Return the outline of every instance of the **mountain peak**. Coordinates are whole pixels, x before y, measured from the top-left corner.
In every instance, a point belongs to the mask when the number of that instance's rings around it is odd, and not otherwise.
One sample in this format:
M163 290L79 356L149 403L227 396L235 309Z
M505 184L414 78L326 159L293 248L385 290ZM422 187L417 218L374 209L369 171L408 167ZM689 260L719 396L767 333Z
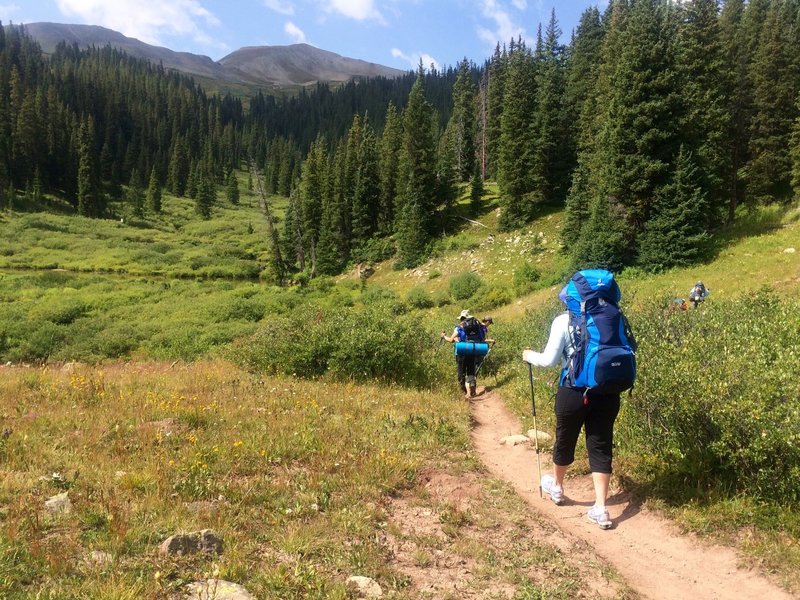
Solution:
M151 45L101 26L39 22L24 25L28 34L39 43L45 53L52 53L61 40L69 44L77 43L81 47L110 45L135 57L144 59L187 74L217 80L221 82L269 88L307 85L319 82L332 82L339 83L361 78L382 76L391 78L404 75L408 72L357 59L349 58L303 43L280 46L248 46L235 51L216 62L208 57Z

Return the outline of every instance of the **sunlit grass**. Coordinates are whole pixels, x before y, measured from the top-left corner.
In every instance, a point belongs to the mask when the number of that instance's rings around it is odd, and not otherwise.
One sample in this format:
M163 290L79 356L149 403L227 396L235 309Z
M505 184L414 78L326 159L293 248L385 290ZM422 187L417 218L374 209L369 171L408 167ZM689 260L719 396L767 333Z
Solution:
M221 578L236 581L261 598L345 598L344 581L351 574L370 575L398 598L414 598L401 565L395 564L383 533L393 516L392 499L402 495L425 509L440 532L433 546L420 539L415 559L422 568L431 563L434 549L444 550L452 562L463 556L482 563L492 558L477 552L478 540L500 524L525 513L520 500L506 492L499 506L497 494L477 491L470 509L424 493L417 480L421 469L453 470L478 480L469 454L467 402L455 402L452 395L384 387L326 384L271 378L262 380L220 361L193 364L145 363L57 369L3 368L0 383L0 413L5 433L0 451L0 595L4 598L53 597L163 597L216 571ZM172 533L212 528L225 540L222 556L167 557L156 553L156 546ZM487 566L487 577L471 580L474 589L488 591L501 582L522 589L540 589L539 578L553 566L521 572ZM44 511L44 499L66 490L72 503L72 513L54 516ZM497 551L505 546L501 563L517 552L504 537L492 534ZM529 550L540 555L542 565L552 548L528 539ZM92 564L91 551L108 553L108 564ZM400 522L394 532L401 538L408 523ZM587 585L573 577L572 590Z

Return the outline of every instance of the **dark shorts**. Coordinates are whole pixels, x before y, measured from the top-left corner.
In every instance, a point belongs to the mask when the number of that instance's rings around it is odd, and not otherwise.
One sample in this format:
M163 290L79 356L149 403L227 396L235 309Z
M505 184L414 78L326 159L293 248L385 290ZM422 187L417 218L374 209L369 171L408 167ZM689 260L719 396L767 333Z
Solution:
M553 451L553 463L560 466L571 465L574 461L575 449L581 429L585 427L586 444L591 472L612 473L613 426L620 408L620 395L600 395L591 393L587 396L588 402L584 402L584 390L565 387L559 387L555 399L556 429L556 438Z

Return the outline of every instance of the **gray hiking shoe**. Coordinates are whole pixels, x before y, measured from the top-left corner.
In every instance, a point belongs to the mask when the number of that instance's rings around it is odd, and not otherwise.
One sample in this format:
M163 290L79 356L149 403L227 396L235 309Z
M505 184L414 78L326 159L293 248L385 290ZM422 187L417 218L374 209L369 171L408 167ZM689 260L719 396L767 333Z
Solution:
M543 492L549 495L551 500L557 505L563 505L564 500L562 487L557 485L552 475L544 475L541 480L541 487Z
M602 529L606 530L612 528L612 522L606 509L595 505L588 511L587 516L589 522L598 524L597 525Z

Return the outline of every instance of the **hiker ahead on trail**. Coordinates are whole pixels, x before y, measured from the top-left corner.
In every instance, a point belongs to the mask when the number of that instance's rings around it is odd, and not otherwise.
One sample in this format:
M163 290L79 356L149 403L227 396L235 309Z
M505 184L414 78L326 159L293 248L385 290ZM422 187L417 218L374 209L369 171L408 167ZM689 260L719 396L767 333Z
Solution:
M485 342L485 327L465 309L459 314L459 323L455 327L451 335L447 336L443 330L440 334L441 338L456 345L455 352L459 389L463 393L469 397L476 395L476 369L479 357L489 349Z
M636 372L635 343L627 321L619 309L620 291L612 273L597 269L576 272L559 295L568 310L554 318L546 347L542 353L526 350L522 353L523 360L536 367L552 367L561 362L562 370L555 400L556 434L553 452L553 474L542 477L541 486L555 504L562 505L564 479L568 466L574 462L575 448L581 429L585 428L586 444L595 492L595 504L588 512L588 520L607 530L612 524L605 506L612 469L613 426L620 407L620 392L632 388Z
M692 307L696 309L699 304L704 301L709 294L710 293L705 286L702 281L698 281L691 289L689 293L689 299L692 304Z

